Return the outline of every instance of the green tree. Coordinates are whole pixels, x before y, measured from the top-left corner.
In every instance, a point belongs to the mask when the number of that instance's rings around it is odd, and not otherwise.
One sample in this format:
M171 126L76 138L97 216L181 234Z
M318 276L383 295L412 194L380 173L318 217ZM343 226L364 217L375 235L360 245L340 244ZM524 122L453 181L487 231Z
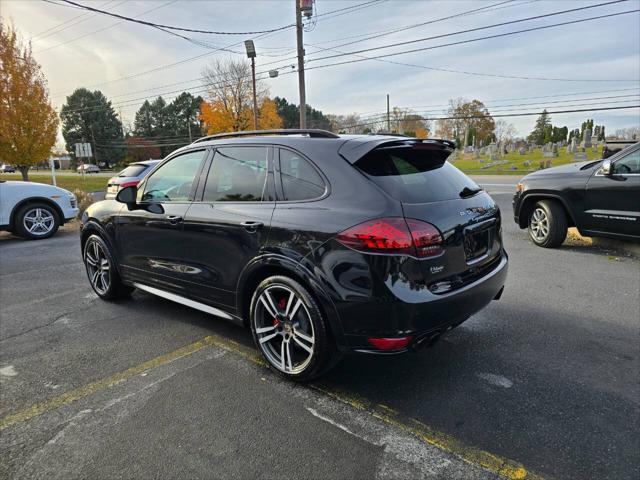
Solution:
M155 130L152 113L151 105L147 99L136 113L134 124L134 131L135 135L145 138L149 138L155 136Z
M173 136L182 140L187 140L191 141L202 136L202 125L199 119L200 113L200 106L203 100L200 96L195 97L191 94L187 92L183 92L174 99L167 107L167 112L168 122L167 129Z
M288 102L285 98L275 97L273 100L276 106L278 115L282 118L283 124L283 128L287 129L292 128L299 128L300 121L299 106ZM315 109L309 105L306 105L307 128L315 128L329 130L331 129L331 121L323 112Z
M61 110L60 116L62 121L62 133L66 143L66 149L75 157L75 151L74 144L86 142L91 144L95 163L103 164L107 167L114 165L124 154L123 143L122 125L113 108L110 101L98 90L92 92L85 88L78 88L68 97Z
M536 121L533 131L528 135L528 140L540 146L550 140L545 140L548 134L550 137L549 131L549 127L551 127L551 118L548 113L546 109L545 109Z

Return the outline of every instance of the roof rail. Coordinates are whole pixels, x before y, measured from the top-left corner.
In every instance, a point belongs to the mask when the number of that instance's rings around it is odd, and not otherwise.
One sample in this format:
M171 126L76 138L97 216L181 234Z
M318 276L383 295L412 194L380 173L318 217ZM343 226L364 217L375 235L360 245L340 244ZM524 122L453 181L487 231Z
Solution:
M216 134L203 137L196 140L192 143L197 143L210 140L214 140L226 138L233 138L249 136L272 135L307 135L313 138L340 138L338 135L328 131L320 129L272 129L270 130L258 130L250 131L232 132Z

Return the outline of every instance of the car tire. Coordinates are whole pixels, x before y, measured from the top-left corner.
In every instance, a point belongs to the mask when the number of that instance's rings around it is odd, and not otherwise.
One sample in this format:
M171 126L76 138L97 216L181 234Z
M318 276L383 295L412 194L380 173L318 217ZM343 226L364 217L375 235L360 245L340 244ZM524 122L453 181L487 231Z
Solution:
M340 357L330 333L324 316L310 292L297 281L285 276L278 275L267 278L260 283L253 294L250 307L250 326L255 343L270 367L282 376L288 379L301 382L308 381L319 376L336 364Z
M566 240L568 225L566 214L562 206L554 200L542 200L535 204L529 216L528 225L528 231L531 238L536 245L545 248L556 248Z
M29 240L36 240L48 238L56 233L60 225L60 218L54 207L42 202L34 202L22 206L16 213L13 227L13 231L18 235Z
M105 300L114 300L127 298L135 288L125 285L122 281L118 272L114 258L108 245L99 235L91 234L86 241L83 250L83 260L90 284L95 293L101 298Z

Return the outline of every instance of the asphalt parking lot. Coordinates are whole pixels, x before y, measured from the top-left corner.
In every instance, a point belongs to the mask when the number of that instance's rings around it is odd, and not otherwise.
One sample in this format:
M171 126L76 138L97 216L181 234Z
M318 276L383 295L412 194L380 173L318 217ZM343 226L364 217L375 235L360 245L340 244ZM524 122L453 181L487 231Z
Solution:
M0 478L483 478L638 479L640 464L640 342L640 260L588 246L565 246L553 251L533 246L510 218L510 187L486 180L504 214L504 238L510 257L510 273L504 295L430 349L400 357L347 356L330 374L309 386L291 385L266 369L253 349L250 334L236 325L140 292L124 302L108 303L98 300L89 287L80 257L78 232L65 231L46 241L28 242L9 236L0 237Z

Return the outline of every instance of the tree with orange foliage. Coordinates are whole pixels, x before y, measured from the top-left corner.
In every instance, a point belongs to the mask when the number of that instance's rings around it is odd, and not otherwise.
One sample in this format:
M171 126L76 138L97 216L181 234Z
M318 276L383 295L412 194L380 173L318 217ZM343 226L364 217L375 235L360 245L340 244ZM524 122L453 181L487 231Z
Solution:
M21 173L24 181L28 181L28 170L30 166L41 163L48 158L55 143L58 121L56 113L49 101L46 80L33 56L30 43L26 47L19 38L15 29L2 23L0 18L0 160L4 163L15 165Z
M263 101L259 111L259 117L258 119L259 129L263 130L272 129L278 129L283 127L283 119L279 116L275 102L267 97Z
M209 101L202 102L200 120L203 121L207 134L248 130L253 128L253 92L250 65L246 62L229 59L225 61L219 60L202 70L203 82L207 87ZM268 98L268 89L259 79L256 83L256 95L260 105L258 125L260 129L275 128L281 128L283 124L274 102Z

